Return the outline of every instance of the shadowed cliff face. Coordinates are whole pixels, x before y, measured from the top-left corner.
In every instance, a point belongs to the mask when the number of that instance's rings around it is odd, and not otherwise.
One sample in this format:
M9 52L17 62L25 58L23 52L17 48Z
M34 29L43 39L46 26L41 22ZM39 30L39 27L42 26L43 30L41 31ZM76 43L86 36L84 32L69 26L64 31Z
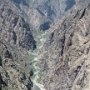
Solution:
M65 11L66 11L72 8L74 4L75 6L76 2L75 0L67 0L66 2L66 6Z
M90 88L90 27L90 6L90 1L89 1L86 6L79 5L78 6L82 8L78 8L73 11L64 18L58 21L51 29L51 31L52 31L48 40L47 40L41 53L42 55L42 59L41 57L42 62L41 66L42 68L43 66L42 71L44 71L44 77L45 75L43 82L46 87L47 90L89 90ZM84 5L84 1L83 4Z

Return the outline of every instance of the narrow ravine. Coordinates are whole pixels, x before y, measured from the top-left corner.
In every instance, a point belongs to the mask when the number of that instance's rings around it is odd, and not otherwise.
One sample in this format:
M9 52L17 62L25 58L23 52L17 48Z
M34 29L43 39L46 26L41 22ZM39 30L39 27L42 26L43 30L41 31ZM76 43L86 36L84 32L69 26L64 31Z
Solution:
M33 83L33 87L32 90L46 90L42 84L40 83L41 79L40 81L41 77L40 74L42 74L42 72L40 72L40 69L38 65L40 63L40 59L41 55L39 55L39 51L42 49L43 45L46 40L46 38L47 32L43 32L43 33L37 35L36 39L37 43L37 49L32 52L29 52L29 54L33 57L32 60L32 65L34 72L34 74L32 78Z

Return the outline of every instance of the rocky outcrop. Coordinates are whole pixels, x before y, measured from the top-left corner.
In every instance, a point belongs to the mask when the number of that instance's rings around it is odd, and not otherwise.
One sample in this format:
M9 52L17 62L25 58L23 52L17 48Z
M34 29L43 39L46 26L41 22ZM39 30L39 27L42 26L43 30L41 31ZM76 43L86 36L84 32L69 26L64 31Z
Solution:
M44 71L43 75L44 75L43 83L45 86L47 90L89 90L90 88L90 27L90 7L90 1L88 0L85 1L83 0L84 1L83 4L87 1L89 2L84 6L80 5L76 6L81 8L75 8L73 12L72 10L69 15L64 18L63 18L56 23L51 29L52 32L51 33L48 40L46 42L42 51L41 50L42 58L41 57L42 64L41 62L42 71Z
M90 13L90 1L88 0L0 0L0 90L28 90L35 89L48 90L89 90L90 88L90 65L89 67L90 61L89 62L90 57L89 55L90 53L90 42L89 37L90 39L90 32L89 27L90 19L89 21L90 16L89 11ZM42 31L48 30L47 32L43 32L39 30L44 30ZM61 19L59 20L65 13L65 16ZM39 48L36 48L36 41L34 40L37 40L37 47ZM47 36L50 34L49 38L47 40ZM41 65L39 60L39 59L41 60ZM34 69L35 73L32 73ZM43 82L43 85L39 84ZM45 43L43 47L43 45L44 41ZM31 80L31 76L32 78L34 80ZM51 24L54 23L55 21L55 24ZM34 51L32 50L37 49ZM73 5L76 4L75 6ZM37 65L40 64L39 66Z
M31 87L33 87L33 84L31 80L31 75L26 73L27 71L29 72L30 72L30 67L28 70L27 66L26 61L26 57L28 54L26 53L25 55L25 50L21 50L14 46L15 47L11 47L8 43L1 40L0 41L0 90L31 90ZM26 72L25 68L27 68L27 70Z
M31 28L29 22L27 21L25 16L23 12L18 9L14 4L7 0L8 1L0 0L0 38L6 41L7 42L8 42L13 45L14 44L21 47L29 50L31 49L35 49L36 47L36 41L35 41L31 32Z
M76 2L74 1L76 0L56 0L58 1L54 0L10 0L15 2L13 3L21 9L21 10L25 12L25 13L28 17L29 21L33 28L34 31L34 29L39 30L48 30L51 24L54 23L55 20L62 17L67 11L73 7ZM48 28L45 27L45 26L47 22L47 26Z
M27 16L26 18L25 13L16 6L9 0L0 0L0 90L31 90L31 89L33 86L33 82L31 81L31 77L30 70L31 68L29 62L30 64L30 57L27 51L30 50L34 50L36 47L36 41L34 39L33 35L31 31L31 26L27 19ZM28 61L28 66L27 64Z

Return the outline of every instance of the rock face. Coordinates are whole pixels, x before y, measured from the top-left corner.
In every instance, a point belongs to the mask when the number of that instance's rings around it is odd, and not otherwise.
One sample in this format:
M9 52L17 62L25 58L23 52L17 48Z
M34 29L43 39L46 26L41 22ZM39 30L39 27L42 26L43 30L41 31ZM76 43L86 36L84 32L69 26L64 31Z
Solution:
M17 3L15 4L22 9L27 15L28 17L29 15L29 21L34 29L44 30L48 30L51 24L57 19L61 17L63 16L61 15L64 15L66 11L67 11L71 8L72 8L75 3L75 0L11 0L15 2L13 3ZM47 28L45 27L46 25L46 22L48 27Z
M7 43L1 40L0 41L0 90L31 90L31 88L33 85L33 84L30 78L30 75L27 75L26 72L25 67L26 69L26 65L25 63L27 59L26 58L27 52L26 54L24 50L17 49L17 47L12 47Z
M90 90L90 55L89 57L90 51L90 28L89 30L90 24L90 1L88 0L0 0L0 90L22 90L41 89L45 90L42 84L38 85L37 80L40 84L42 78L42 81L46 89L47 90ZM35 77L36 78L32 80L37 83L33 83L31 79L31 76ZM61 17L67 12L68 12L67 16L64 16L61 20ZM50 34L49 38L46 41L46 38L43 38ZM40 32L40 30L44 30L42 31L48 30L48 31L44 33ZM32 68L34 68L35 73L34 74ZM40 68L37 66L38 62L40 67ZM40 69L43 73L39 73ZM41 60L41 65L39 60L39 59ZM36 44L39 48L37 49ZM43 47L43 45L44 41L45 43ZM37 44L36 43L35 39L36 41L37 39ZM32 50L36 49L35 51ZM76 4L75 6L73 5ZM39 74L37 75L38 72ZM34 76L36 75L37 77Z
M29 63L30 58L28 58L29 56L27 52L28 50L32 50L36 48L36 41L34 39L33 35L31 31L31 27L28 21L26 16L25 15L22 10L21 10L17 7L9 0L0 0L0 90L31 90L31 88L33 85L32 81L31 80L31 75L26 73L31 71L30 70L31 68L27 66L27 60Z
M0 38L11 44L16 44L18 46L22 46L20 47L25 48L29 50L30 49L35 49L36 47L36 43L31 32L31 28L29 23L27 21L25 16L21 14L25 14L17 8L12 2L11 4L9 0L9 3L8 0L6 1L2 0L4 1L0 0Z
M90 1L88 0L84 1L80 0L83 2L76 6L81 8L77 8L73 10L75 11L71 11L71 13L67 16L61 20L58 21L51 29L52 32L51 33L48 40L47 40L41 53L42 55L41 61L42 61L41 67L43 67L42 70L45 77L43 77L43 83L45 86L47 90L90 90L90 27L89 29L90 25ZM82 4L86 3L87 4L83 6ZM88 3L85 2L88 1Z

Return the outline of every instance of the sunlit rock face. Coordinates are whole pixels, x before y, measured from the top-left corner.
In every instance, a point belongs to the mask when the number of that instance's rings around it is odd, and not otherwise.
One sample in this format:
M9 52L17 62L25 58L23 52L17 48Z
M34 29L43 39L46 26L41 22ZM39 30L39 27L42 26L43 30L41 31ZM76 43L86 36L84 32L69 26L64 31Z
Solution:
M89 2L90 4L90 1L88 0L76 0L76 4L85 5L83 6L88 5Z
M45 76L43 80L43 84L44 84L47 90L89 90L90 88L90 38L90 18L90 1L87 0L86 1L82 0L84 1L80 0L83 2L77 5L79 6L75 9L75 10L68 14L67 15L66 17L58 21L57 22L51 29L52 32L51 33L48 40L46 42L43 49L42 50L41 55L42 53L42 59L41 57L42 62L41 67L42 67L42 71L44 71L44 76ZM81 5L83 4L84 6ZM84 4L85 1L85 5ZM87 1L87 4L86 2Z

